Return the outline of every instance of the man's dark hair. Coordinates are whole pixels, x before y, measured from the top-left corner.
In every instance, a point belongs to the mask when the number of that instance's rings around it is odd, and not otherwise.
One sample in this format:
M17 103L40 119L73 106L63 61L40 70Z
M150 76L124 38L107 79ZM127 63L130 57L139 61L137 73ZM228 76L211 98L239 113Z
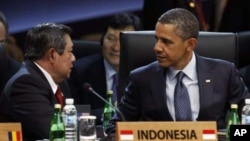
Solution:
M189 38L197 38L199 33L199 22L195 15L189 11L185 9L181 8L175 8L170 10L169 10L161 15L158 20L159 23L166 24L171 24L175 26L175 31L178 36L185 40Z
M113 28L114 29L123 29L127 27L128 26L133 26L135 30L142 30L143 28L140 18L136 15L128 12L122 12L124 13L119 13L115 15L112 17L111 18L108 22L107 26L106 26L101 38L100 43L102 46L103 44L104 35L106 34L106 33L109 27Z
M36 60L42 58L45 54L50 48L54 48L59 54L63 54L65 47L66 43L64 37L64 35L69 34L69 36L72 32L72 30L71 28L67 26L62 24L48 23L41 23L43 24L38 24L38 25L34 27L29 30L26 36L25 47L25 59Z

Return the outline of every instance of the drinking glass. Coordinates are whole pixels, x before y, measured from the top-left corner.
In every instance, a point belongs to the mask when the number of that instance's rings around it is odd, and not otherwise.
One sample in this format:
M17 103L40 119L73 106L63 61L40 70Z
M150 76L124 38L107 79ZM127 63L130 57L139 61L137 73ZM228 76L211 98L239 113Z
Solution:
M96 116L92 116L91 115L87 116L80 116L79 121L80 119L79 124L79 137L80 141L95 141L96 139L96 129L95 124L96 120Z

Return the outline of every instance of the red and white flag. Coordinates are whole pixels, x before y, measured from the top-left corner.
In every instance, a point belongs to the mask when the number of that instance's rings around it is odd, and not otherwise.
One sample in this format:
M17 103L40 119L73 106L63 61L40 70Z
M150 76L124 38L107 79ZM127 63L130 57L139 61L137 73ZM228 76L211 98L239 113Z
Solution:
M131 130L121 130L120 133L120 140L123 141L129 141L134 140L134 138L133 131Z
M216 138L215 130L213 129L204 129L202 133L202 136L203 140L215 140Z

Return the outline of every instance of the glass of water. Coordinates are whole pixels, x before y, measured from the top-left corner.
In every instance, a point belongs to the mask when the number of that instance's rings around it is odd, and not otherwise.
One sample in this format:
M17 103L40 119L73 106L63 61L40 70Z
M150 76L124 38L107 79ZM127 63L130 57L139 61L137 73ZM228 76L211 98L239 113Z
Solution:
M82 141L95 141L96 139L96 128L95 126L96 116L94 116L88 115L90 116L80 116L79 121L80 119L79 124L79 140Z

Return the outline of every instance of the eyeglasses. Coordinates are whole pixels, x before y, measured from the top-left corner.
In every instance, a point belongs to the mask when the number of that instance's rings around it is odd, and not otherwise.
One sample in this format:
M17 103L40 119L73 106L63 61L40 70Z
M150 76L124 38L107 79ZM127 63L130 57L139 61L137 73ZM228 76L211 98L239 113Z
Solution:
M5 46L7 44L6 40L1 40L0 42L0 46Z

